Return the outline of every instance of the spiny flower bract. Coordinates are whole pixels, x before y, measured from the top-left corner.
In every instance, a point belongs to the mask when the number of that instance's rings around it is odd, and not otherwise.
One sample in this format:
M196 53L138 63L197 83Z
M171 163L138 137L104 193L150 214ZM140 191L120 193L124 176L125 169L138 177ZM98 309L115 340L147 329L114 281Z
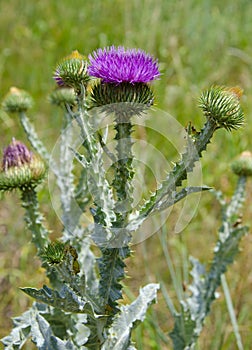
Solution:
M95 51L89 56L90 63L88 70L89 75L101 79L105 83L112 83L119 84L124 82L128 82L132 84L139 83L147 83L159 78L160 74L157 61L151 55L140 49L126 49L121 46L118 47L113 46Z

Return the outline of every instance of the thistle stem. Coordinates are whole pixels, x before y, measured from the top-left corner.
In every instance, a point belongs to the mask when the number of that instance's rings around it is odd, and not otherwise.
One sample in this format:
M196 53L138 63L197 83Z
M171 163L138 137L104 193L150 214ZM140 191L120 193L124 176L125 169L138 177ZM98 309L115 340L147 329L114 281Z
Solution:
M48 242L49 231L42 225L43 217L39 211L39 205L35 188L31 186L32 187L25 187L21 193L22 205L26 212L24 218L28 228L32 234L32 240L37 248L39 256Z
M129 119L121 118L117 116L115 123L115 128L116 132L115 139L117 142L116 148L117 154L117 160L114 166L114 179L112 185L115 191L117 199L115 210L116 214L116 219L113 224L113 228L118 228L118 234L125 234L124 229L127 224L128 215L131 211L132 195L132 180L134 173L132 166L132 150L131 152L132 142L131 135L132 129L132 125ZM100 285L100 293L104 300L104 305L109 305L112 309L112 315L118 312L116 301L122 298L120 281L125 277L125 266L124 259L130 255L130 250L128 245L125 246L112 248L101 248L102 256L99 260L99 267L101 276Z
M133 200L132 195L133 190L132 187L132 180L134 173L132 166L132 153L131 149L132 145L131 135L132 129L132 125L129 120L127 123L123 121L118 118L115 123L115 127L116 133L115 139L117 142L116 151L117 149L117 161L114 165L115 170L115 174L113 183L113 187L116 191L118 207L118 211L124 213L124 219L118 213L118 218L120 226L123 220L123 223L131 210L131 204Z
M31 144L34 148L39 154L42 158L48 162L49 162L50 158L50 155L46 149L42 142L39 138L35 130L34 126L30 121L25 112L20 112L19 115L20 121L23 128Z

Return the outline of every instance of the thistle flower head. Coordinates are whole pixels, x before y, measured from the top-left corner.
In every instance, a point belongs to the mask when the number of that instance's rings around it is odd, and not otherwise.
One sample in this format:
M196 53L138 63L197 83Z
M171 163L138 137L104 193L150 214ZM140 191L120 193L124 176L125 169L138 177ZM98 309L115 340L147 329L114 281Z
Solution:
M156 79L159 78L160 74L157 60L154 60L152 56L144 51L139 49L126 49L121 46L118 47L112 46L103 49L99 49L89 56L90 63L88 70L89 75L100 79L103 81L101 82L119 84L125 82L132 84L139 83L147 83Z
M78 90L81 85L86 85L89 80L89 77L87 73L87 62L84 56L80 55L76 49L72 54L64 58L57 66L54 73L54 78L58 86L63 87L72 87Z
M22 189L30 187L34 187L41 182L45 175L46 171L46 166L42 160L31 153L24 144L19 141L17 141L14 138L12 142L4 151L2 163L2 169L0 172L0 191L9 191L18 188Z
M243 151L240 156L231 164L231 168L234 173L239 176L252 176L252 153L248 151Z
M122 46L118 47L113 46L102 49L99 49L89 56L90 64L88 68L89 75L101 79L94 87L91 94L92 107L98 107L102 106L105 112L119 114L125 118L140 114L147 108L153 104L153 92L148 83L158 78L160 74L157 61L149 54L139 49L126 49Z
M222 127L228 130L237 129L243 125L244 121L244 115L242 110L240 106L240 98L242 94L242 90L239 88L213 87L203 92L200 98L200 105L207 119L214 121L218 127Z
M32 107L33 103L32 97L25 91L17 88L15 87L11 87L9 92L8 93L5 97L2 103L2 107L6 112L13 113L25 112L26 111Z

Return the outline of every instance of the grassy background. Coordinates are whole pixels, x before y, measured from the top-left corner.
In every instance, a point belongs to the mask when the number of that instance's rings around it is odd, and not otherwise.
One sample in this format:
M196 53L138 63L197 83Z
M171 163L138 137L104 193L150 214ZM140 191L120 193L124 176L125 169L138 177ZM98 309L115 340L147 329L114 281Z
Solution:
M157 106L175 116L183 126L190 120L199 128L203 122L196 100L201 90L214 84L233 86L240 85L244 90L242 103L248 122L243 130L230 134L222 130L217 133L202 162L204 183L222 190L230 195L235 180L229 169L229 164L236 155L245 149L251 149L252 70L252 3L248 0L241 0L236 2L197 0L179 1L163 0L95 1L91 2L76 0L71 5L69 1L45 0L41 1L23 0L0 0L0 99L6 94L11 85L28 90L33 96L36 102L31 114L41 137L50 150L59 134L60 116L57 110L52 108L47 101L47 95L54 87L52 73L57 61L75 49L86 55L96 48L112 44L139 47L159 58L163 78L155 83ZM17 194L5 195L1 202L0 213L0 336L6 335L11 325L10 317L20 314L32 302L18 290L18 286L41 286L44 281L44 274L34 256L35 252L30 242L30 233L25 231ZM174 235L168 226L170 252L179 274L183 266L181 256L185 246L188 252L206 262L211 258L211 253L216 237L216 228L218 224L219 207L209 193L204 195L195 217L180 236ZM243 241L242 252L227 277L231 289L245 349L249 349L252 342L251 289L252 285L251 260L251 236L246 236ZM129 262L128 270L132 278L126 282L134 293L149 280L155 281L159 275L166 283L171 295L175 299L174 291L158 235L135 247L135 259ZM207 322L199 344L199 349L236 349L234 336L222 293L220 299L214 304L213 311ZM138 329L136 335L138 349L170 349L171 345L161 342L150 321ZM0 127L1 147L9 143L12 137L25 140L24 135L17 120L0 111ZM62 226L54 215L47 192L43 190L40 195L46 217L50 217L50 226L57 234ZM160 304L154 307L152 312L158 317L160 327L166 332L172 328L171 319L164 307L164 302L160 293ZM249 223L252 210L248 200L243 220ZM155 139L154 143L162 148L162 141ZM248 185L248 198L252 192L252 186ZM152 261L151 265L147 270L145 261Z

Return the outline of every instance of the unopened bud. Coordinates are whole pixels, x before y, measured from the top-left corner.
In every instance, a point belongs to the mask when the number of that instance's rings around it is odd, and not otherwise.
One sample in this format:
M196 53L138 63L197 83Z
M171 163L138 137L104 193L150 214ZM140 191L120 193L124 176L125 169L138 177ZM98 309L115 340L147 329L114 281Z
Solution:
M72 87L78 90L81 85L86 85L90 78L87 72L87 62L84 56L80 55L78 51L73 51L73 53L62 60L57 66L54 73L54 78L59 87Z
M76 103L76 97L73 88L67 88L62 87L64 88L58 88L51 93L49 97L49 100L51 103L59 106L64 105L74 106Z
M13 86L5 97L2 103L2 107L6 112L13 113L24 112L31 108L33 104L33 102L32 98L26 91L18 89L19 88L14 87Z
M228 130L237 129L244 124L244 115L242 110L240 106L240 98L242 94L242 90L239 88L213 87L203 92L200 98L200 105L207 119L211 120L215 122L217 127L221 127Z
M232 170L236 175L241 176L252 176L252 153L248 151L244 151L231 165Z

